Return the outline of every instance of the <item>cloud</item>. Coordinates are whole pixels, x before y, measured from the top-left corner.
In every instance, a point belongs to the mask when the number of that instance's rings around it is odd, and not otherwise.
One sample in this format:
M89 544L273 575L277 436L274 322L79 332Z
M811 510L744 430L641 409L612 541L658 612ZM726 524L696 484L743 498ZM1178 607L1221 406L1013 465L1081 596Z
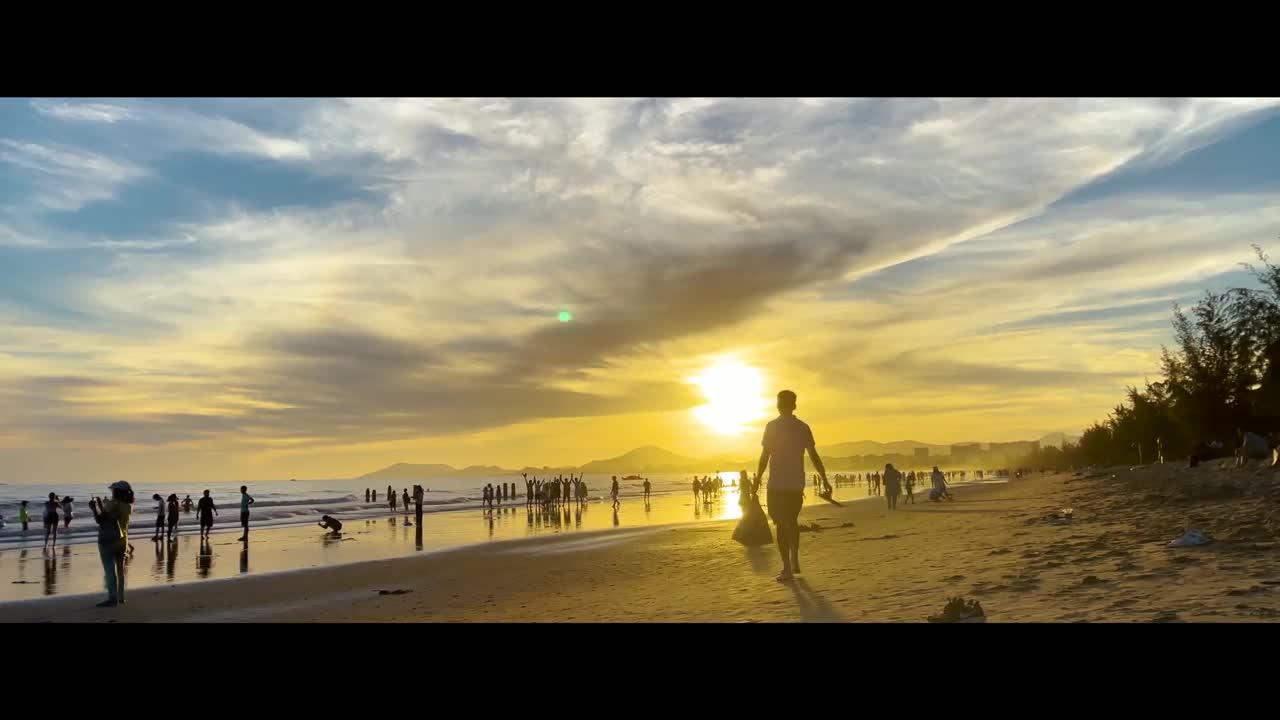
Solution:
M298 140L262 131L230 118L188 110L171 101L130 101L118 104L33 100L29 105L39 114L63 121L111 126L111 132L135 127L144 132L150 152L161 150L172 152L191 151L218 154L238 154L262 157L280 161L301 160L310 157L310 151L306 144Z
M119 187L143 177L146 173L144 169L131 163L72 147L0 139L0 162L11 166L32 188L30 203L47 210L62 211L75 211L91 203L108 200L114 197Z
M881 386L865 388L868 403L916 383L946 383L1027 393L1036 387L1115 384L1125 372L1106 362L1075 362L1070 353L1133 352L1104 328L1063 350L1050 325L1102 316L1124 292L1174 297L1173 285L1228 269L1252 236L1276 220L1271 197L1209 197L1193 202L1131 194L1124 203L1055 207L1065 195L1133 164L1168 164L1254 120L1273 101L1103 99L1099 100L425 99L356 99L288 101L31 101L30 109L70 135L7 139L0 157L33 184L28 200L71 210L107 200L169 153L224 155L221 171L249 178L266 163L301 169L297 176L339 176L362 195L319 207L218 204L171 217L158 232L101 234L4 220L0 244L85 248L98 261L65 276L68 298L97 321L59 337L96 358L80 369L117 380L123 389L91 408L57 405L46 418L74 410L76 424L34 423L39 432L153 440L328 444L424 438L548 419L684 409L699 402L672 367L720 347L765 357L778 374L810 372L829 387L846 391L866 367ZM973 399L918 396L921 407L979 408ZM908 352L934 344L974 354L941 361ZM993 349L995 340L1013 337L1040 345ZM30 316L0 326L33 333ZM175 429L148 433L144 426L160 418ZM147 319L147 330L106 320ZM573 322L555 322L559 309L572 310Z

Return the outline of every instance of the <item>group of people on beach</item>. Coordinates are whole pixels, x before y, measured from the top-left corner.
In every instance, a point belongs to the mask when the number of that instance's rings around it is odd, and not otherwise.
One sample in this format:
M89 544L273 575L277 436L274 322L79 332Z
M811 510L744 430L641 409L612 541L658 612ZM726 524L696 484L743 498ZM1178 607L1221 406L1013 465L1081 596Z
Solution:
M388 485L386 489L386 496L389 508L392 513L396 512L401 502L405 513L409 508L411 500L410 491L404 487L398 496L392 486ZM364 492L365 503L374 503L378 502L378 489L366 488Z
M64 529L69 528L74 515L74 500L71 496L58 497L57 493L51 492L43 505L43 513L44 543L45 547L56 546L57 533L59 522L63 523ZM29 501L23 500L19 504L18 518L24 534L29 530L30 518ZM3 527L3 519L0 515L0 527Z
M180 502L176 493L172 493L166 498L157 492L151 497L155 504L155 522L152 540L157 542L167 539L172 541L177 532L180 515L197 511L201 537L207 538L213 526L218 511L210 495L210 491L206 489L198 503L194 502L189 494ZM74 499L70 496L59 497L56 492L51 492L43 503L42 519L45 533L44 547L56 547L57 531L60 522L64 530L69 529L74 516ZM248 540L249 508L255 501L247 492L247 486L241 486L241 522L244 533L239 540L244 541ZM29 501L21 500L19 508L19 519L24 533L28 531L30 522Z
M700 500L705 504L709 504L719 499L724 489L724 482L718 470L714 475L706 477L694 477L692 483L693 494L696 502ZM745 477L745 471L741 472Z
M582 503L588 500L589 488L582 474L575 477L572 473L567 477L561 475L551 478L540 479L535 476L531 479L526 473L522 473L525 485L524 501L526 505L554 506L571 502ZM505 501L509 498L514 502L517 498L516 486L513 482L508 485L504 483L499 487L503 489L498 501ZM493 502L490 498L485 504L492 508ZM491 498L492 494L486 496Z

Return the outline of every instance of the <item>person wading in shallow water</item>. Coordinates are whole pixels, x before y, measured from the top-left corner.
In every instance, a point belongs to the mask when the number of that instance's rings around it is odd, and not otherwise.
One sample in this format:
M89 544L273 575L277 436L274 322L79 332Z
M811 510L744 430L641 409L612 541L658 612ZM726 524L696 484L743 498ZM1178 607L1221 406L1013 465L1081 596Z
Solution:
M820 477L825 493L830 494L832 489L816 447L812 432L808 425L794 416L797 403L797 395L788 389L777 394L778 417L767 424L762 441L762 450L756 475L758 483L768 468L769 476L766 500L769 514L777 528L777 542L784 570L775 578L782 583L792 580L794 575L800 573L798 516L803 502L803 495L806 485L804 458L806 451Z
M241 495L240 512L243 535L238 540L244 542L248 542L249 529L250 507L256 501L247 492L247 486L240 486Z

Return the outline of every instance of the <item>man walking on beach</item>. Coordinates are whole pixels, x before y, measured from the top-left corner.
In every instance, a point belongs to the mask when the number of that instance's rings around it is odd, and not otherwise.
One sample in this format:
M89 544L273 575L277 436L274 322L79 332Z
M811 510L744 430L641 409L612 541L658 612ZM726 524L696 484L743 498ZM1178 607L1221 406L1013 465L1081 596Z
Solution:
M247 492L247 486L240 486L241 497L240 516L243 530L243 534L239 541L248 542L248 533L250 513L250 507L255 501Z
M801 572L798 558L799 536L798 516L803 502L803 493L806 487L804 456L806 451L814 467L819 473L825 493L830 494L831 490L821 458L817 452L813 435L808 425L794 416L797 403L797 395L788 389L777 394L778 417L767 424L762 441L762 449L757 472L757 484L768 468L769 476L766 500L770 517L774 520L777 530L777 541L784 570L775 578L780 582L791 581L794 575Z

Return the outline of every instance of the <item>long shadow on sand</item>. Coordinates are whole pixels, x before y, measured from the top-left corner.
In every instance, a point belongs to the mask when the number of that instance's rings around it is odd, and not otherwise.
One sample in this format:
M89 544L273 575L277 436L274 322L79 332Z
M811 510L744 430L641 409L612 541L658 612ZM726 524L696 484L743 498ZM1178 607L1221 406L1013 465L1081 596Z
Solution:
M846 622L844 616L810 587L805 579L797 578L787 584L795 597L802 622L827 623L835 623Z
M771 569L771 560L776 554L776 549L772 544L765 546L758 546L745 548L745 552L753 571L757 574L763 574L768 573Z

